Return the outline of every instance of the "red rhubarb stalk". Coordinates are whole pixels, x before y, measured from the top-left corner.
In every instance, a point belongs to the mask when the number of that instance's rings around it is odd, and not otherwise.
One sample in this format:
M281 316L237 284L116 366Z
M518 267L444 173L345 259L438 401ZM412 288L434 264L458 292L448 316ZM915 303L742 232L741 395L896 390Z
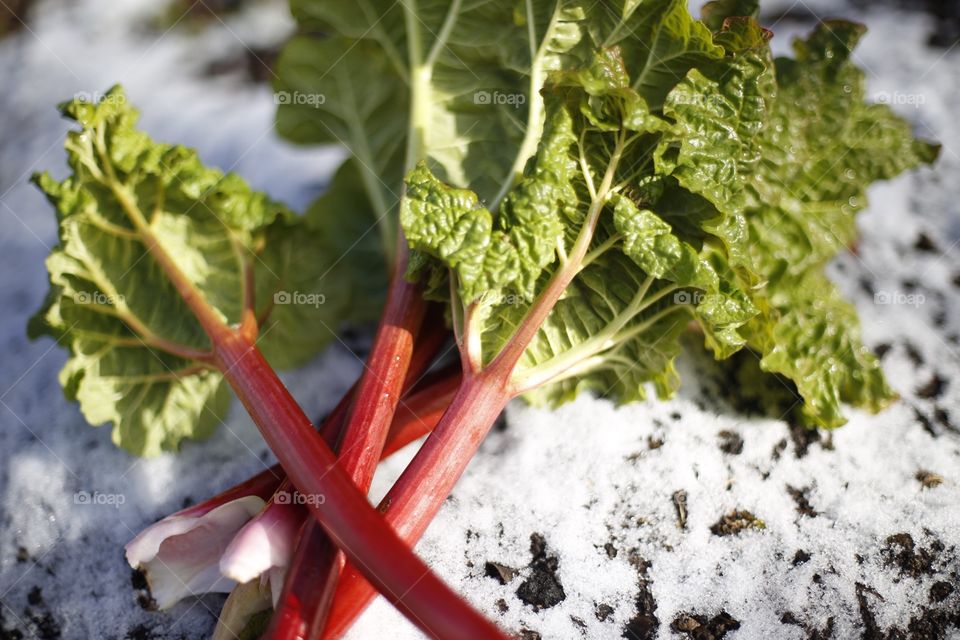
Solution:
M331 539L362 569L362 573L402 612L428 635L438 638L507 638L499 630L445 585L385 523L337 462L335 456L255 345L254 333L245 321L239 330L231 329L186 276L165 249L123 189L117 187L114 194L129 214L147 249L200 323L212 344L212 363L220 369L299 492L319 499L309 501L311 511L324 527ZM248 307L253 297L248 294Z
M437 638L507 638L495 626L475 611L441 581L384 522L336 461L334 454L324 442L257 348L230 330L214 339L217 359L227 379L298 490L304 494L324 498L309 501L311 511L321 522L330 537L362 571L363 575L403 613L429 636Z
M434 428L453 397L460 383L459 367L439 372L423 380L409 395L405 396L394 418L382 457L384 459L428 433ZM177 515L201 514L234 499L251 495L255 495L267 500L274 494L281 483L287 478L281 466L276 464L215 496L181 511ZM328 425L339 409L339 404L325 420L319 432L323 434L332 429ZM340 403L346 406L349 395Z
M510 397L505 376L495 371L481 373L461 385L449 407L410 465L380 504L385 520L407 542L414 544L424 533ZM351 561L344 567L322 638L340 638L377 594Z
M549 313L577 274L588 250L624 145L620 138L598 191L601 196L593 200L583 224L562 268L555 272L529 309L510 339L491 362L484 366L473 344L478 337L468 311L458 343L462 358L464 380L450 406L411 463L381 502L379 508L388 524L409 544L414 545L425 531L460 477L499 414L510 399L523 391L527 382L514 379L514 368ZM323 634L323 638L339 638L375 596L375 592L364 581L357 567L349 565L344 568Z
M415 384L447 338L447 333L440 322L422 323L427 307L418 287L406 282L399 270L399 277L394 277L387 303L364 373L357 385L346 423L338 431L342 436L339 446L327 436L327 442L340 452L339 462L349 474L355 468L354 481L363 492L369 491L369 480L364 484L357 482L357 473L369 474L371 478L382 455L401 394ZM285 582L283 590L264 638L271 640L298 640L309 636L312 627L322 627L343 564L342 555L315 520L304 524ZM416 423L429 429L435 422L429 425L410 412ZM423 325L415 352L413 336ZM406 251L400 251L401 259L405 261ZM443 317L434 313L434 322Z

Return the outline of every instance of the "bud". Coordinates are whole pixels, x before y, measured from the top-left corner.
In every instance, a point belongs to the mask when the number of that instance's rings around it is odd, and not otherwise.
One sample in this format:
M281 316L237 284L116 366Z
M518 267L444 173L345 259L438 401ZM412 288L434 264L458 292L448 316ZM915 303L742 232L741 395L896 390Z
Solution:
M233 581L221 575L219 568L220 557L240 528L265 507L264 499L255 495L246 495L206 510L194 508L169 516L148 527L125 546L126 558L129 564L145 573L151 594L160 609L167 609L184 597L212 592L228 592L235 586Z
M275 598L279 595L286 570L292 557L297 536L307 514L303 506L273 500L256 516L244 525L234 537L220 558L219 568L222 575L240 583L248 582L258 577L269 582Z

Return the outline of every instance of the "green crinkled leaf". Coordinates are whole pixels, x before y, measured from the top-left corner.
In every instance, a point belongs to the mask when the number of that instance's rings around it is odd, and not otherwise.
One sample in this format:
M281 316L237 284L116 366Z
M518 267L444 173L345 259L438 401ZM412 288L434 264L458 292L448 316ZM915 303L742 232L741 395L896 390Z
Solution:
M681 187L706 199L724 215L713 221L708 230L725 242L735 261L742 264L745 233L744 211L747 203L747 187L761 159L759 137L765 125L768 106L776 93L776 85L771 72L768 51L761 49L731 56L702 69L694 69L667 97L664 114L676 120L671 132L663 137L655 153L658 172L671 175Z
M804 401L802 414L808 424L830 428L841 426L846 422L841 404L846 403L876 412L888 405L896 396L887 384L878 360L861 342L859 324L855 308L841 297L836 288L822 273L812 271L791 286L790 298L775 304L775 320L769 316L761 317L761 322L765 320L769 335L753 337L763 355L760 365L763 370L785 376L794 382Z
M731 17L749 17L755 20L759 17L759 0L712 0L705 4L701 10L701 19L712 32L720 32L726 20Z
M154 142L135 128L137 115L120 88L113 88L98 105L76 100L62 105L63 113L81 126L67 135L66 147L72 174L60 183L44 173L34 179L57 209L59 243L46 260L52 288L46 304L31 323L31 333L48 332L69 348L71 356L60 377L67 397L77 401L90 424L113 423L113 441L134 454L151 455L176 448L184 438L207 438L226 413L228 397L220 375L197 356L211 347L207 335L144 243L157 241L174 260L196 291L229 324L239 323L245 304L245 273L253 270L257 314L272 323L263 344L276 364L297 364L317 351L331 336L318 336L313 323L340 314L343 295L330 290L326 303L302 312L290 306L274 306L274 292L309 290L308 284L326 264L314 255L317 236L302 225L285 207L250 189L239 177L204 167L191 149Z
M908 169L933 160L936 148L913 138L909 125L885 106L866 104L863 73L851 62L851 51L863 34L863 27L851 23L833 22L820 25L808 39L796 42L796 59L777 59L776 71L779 90L761 140L762 161L751 178L747 212L750 268L766 280L766 287L755 292L754 300L765 311L743 331L751 346L762 355L761 368L793 379L805 402L802 413L811 425L835 427L844 423L840 404L844 402L877 411L893 397L875 358L862 346L855 309L844 301L823 274L824 265L856 239L855 215L866 205L866 186L877 180L891 178Z
M431 255L456 274L459 290L464 302L469 304L488 292L514 291L522 295L531 289L544 263L551 261L562 230L556 217L544 219L531 215L525 219L528 224L521 224L505 232L493 229L493 215L480 205L477 196L472 191L450 187L438 179L422 164L407 177L407 194L401 214L401 221L411 248Z
M386 199L389 207L401 192L400 170L424 159L439 177L452 185L475 189L486 203L500 200L503 183L509 184L535 149L542 122L541 88L549 71L570 66L581 39L582 8L578 2L538 1L518 4L510 0L475 3L432 0L408 6L382 0L364 0L357 4L296 0L291 5L303 32L325 36L302 35L286 46L278 65L278 92L299 91L326 96L324 103L316 108L281 103L278 114L281 133L298 142L328 141L331 131L352 152L362 171L370 173L371 190L386 189L396 197ZM389 209L375 206L378 215Z
M666 296L626 324L620 331L643 330L636 339L626 340L605 355L602 361L575 376L528 391L523 398L536 405L554 406L574 399L579 393L587 391L622 402L647 399L646 385L651 384L659 398L668 398L675 392L680 381L673 362L680 353L679 336L685 331L692 315L676 304L673 296ZM622 253L612 251L584 270L557 304L525 353L518 369L527 370L561 356L604 331L610 324L630 303L646 279Z
M560 190L526 194L553 223L556 212L562 233L536 236L547 249L547 238L560 237L556 253L523 274L495 257L504 239L537 232L536 217L520 218L484 208L476 193L444 186L434 176L403 224L415 247L426 250L416 269L438 281L445 267L457 276L454 315L472 334L472 357L482 368L502 354L544 293L559 277L566 285L517 363L514 379L533 402L557 403L588 389L623 400L639 398L649 382L665 395L677 384L672 362L679 348L676 339L691 320L699 323L712 354L722 359L747 346L759 353L763 370L792 380L805 400L802 412L811 423L834 427L842 422L842 402L878 410L890 396L876 360L860 344L855 311L838 296L822 272L826 263L853 235L852 215L870 182L894 175L933 157L933 148L914 141L907 126L885 108L863 103L862 77L843 48L859 35L857 28L830 22L797 48L797 61L771 60L766 42L770 35L752 19L756 3L717 2L706 12L717 31L715 39L676 2L631 2L599 16L588 13L591 38L604 46L581 65L555 73L544 94L547 113L566 112L572 134L562 148L577 165ZM664 67L651 72L650 50L667 46L682 73L667 81ZM543 144L525 173L529 181L551 151ZM571 256L584 232L592 235L587 253ZM831 162L844 166L839 177L826 170ZM571 259L586 263L572 273ZM413 182L426 184L419 168Z
M598 216L589 264L578 270L523 352L514 373L532 401L557 403L586 388L625 401L645 396L644 386L651 382L662 396L671 393L678 380L672 362L679 349L677 338L692 319L703 325L707 340L720 358L738 350L745 342L736 330L756 313L747 297L736 289L736 281L722 282L709 261L711 246L693 246L675 235L671 226L653 209L642 207L620 191L639 193L630 187L654 176L651 156L658 133L666 131L667 123L647 110L643 98L631 86L617 47L600 51L587 68L558 73L545 92L546 126L537 154L528 165L524 179L507 194L498 216L481 206L477 194L445 185L421 166L409 175L402 224L410 244L456 275L457 301L471 307L471 327L480 333L480 365L490 364L508 343L549 282L569 271L585 223ZM513 268L517 247L542 247L524 254L526 269ZM650 126L634 126L639 105L649 117Z
M866 187L875 180L889 179L922 163L931 162L936 155L936 147L914 139L909 124L883 105L865 103L865 77L851 59L851 52L865 30L860 25L835 21L820 25L808 39L796 42L796 60L781 58L775 62L779 91L761 141L762 160L751 180L750 207L759 214L751 215L751 223L762 226L758 233L768 245L788 237L791 241L774 252L760 247L753 251L753 262L764 262L772 255L787 260L795 274L822 265L856 238L854 215L866 206Z
M690 69L699 67L722 56L724 50L715 44L708 28L690 15L685 0L633 0L621 1L603 0L589 13L589 23L594 42L601 47L620 46L631 78L631 86L639 92L652 109L659 110L672 88L682 80Z

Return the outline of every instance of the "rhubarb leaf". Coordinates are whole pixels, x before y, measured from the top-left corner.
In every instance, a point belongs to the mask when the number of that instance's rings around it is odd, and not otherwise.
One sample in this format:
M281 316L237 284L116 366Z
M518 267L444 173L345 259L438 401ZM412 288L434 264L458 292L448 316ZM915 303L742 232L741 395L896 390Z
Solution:
M563 214L575 215L577 195L572 179L578 170L568 151L575 141L570 115L563 109L554 110L541 143L541 148L526 177L504 200L496 229L490 211L480 205L478 197L470 190L449 187L436 178L423 163L407 177L407 193L401 213L401 223L411 247L434 256L456 274L460 295L465 303L470 304L487 292L531 298L537 281L545 266L552 262L563 235Z
M708 13L718 30L714 38L675 2L629 3L621 13L589 21L592 38L609 45L579 67L554 73L544 92L546 122L537 154L503 204L523 191L542 213L526 219L484 207L475 192L449 186L423 166L410 175L402 222L413 247L425 253L413 276L451 270L453 315L470 365L481 369L523 346L514 366L513 384L535 402L556 403L587 389L623 400L644 397L644 385L651 382L660 394L670 394L677 382L672 362L679 350L678 336L690 320L697 322L714 357L725 358L747 346L760 353L763 370L792 379L804 400L803 414L814 424L838 426L843 402L878 410L892 397L875 358L861 346L855 310L839 296L822 271L827 262L854 237L853 213L862 206L866 185L933 159L936 148L913 140L908 126L885 107L864 104L862 75L849 60L849 48L861 34L858 26L829 22L797 46L797 60L772 60L766 43L770 36L750 17L725 16L726 11L755 10L754 3L715 3ZM534 237L538 248L557 246L519 269L500 256L518 254L517 237ZM650 52L667 45L683 76L670 80ZM544 174L553 178L550 190L530 189ZM574 171L538 173L538 168L558 164ZM549 144L562 122L564 144ZM540 235L536 222L549 221L550 234ZM532 337L525 325L538 322Z
M835 286L820 272L812 270L791 284L789 298L775 303L777 312L773 317L764 314L757 322L763 332L752 340L763 356L760 362L762 370L785 376L795 383L804 402L801 412L807 424L831 428L841 426L846 422L841 405L846 403L875 412L887 406L896 396L887 384L878 360L861 342L859 324L855 308L841 297Z
M546 121L540 145L523 178L506 196L498 216L481 206L474 192L447 186L423 165L409 175L401 221L410 244L454 275L456 301L469 307L468 331L479 332L479 352L472 356L479 366L487 366L509 346L525 316L544 303L543 294L556 280L567 283L518 359L514 379L531 401L557 403L586 388L625 401L643 397L648 382L662 395L670 395L678 381L672 363L679 350L677 337L692 319L702 325L708 344L723 358L745 344L737 329L757 313L747 296L738 290L735 279L721 280L711 264L712 244L695 246L678 237L660 215L623 194L637 177L637 161L646 150L646 160L640 164L652 177L656 136L666 130L666 123L649 112L643 97L631 87L618 47L599 52L593 63L581 71L559 73L545 92Z
M701 11L701 19L711 31L718 32L722 30L725 21L731 17L749 17L755 20L759 17L759 0L712 0L704 5Z
M240 323L250 293L255 289L255 314L270 323L262 345L275 361L291 365L311 355L331 337L304 323L337 316L340 294L328 293L326 305L274 304L285 295L322 293L312 287L324 262L311 256L311 234L284 207L249 189L238 176L204 167L193 150L155 142L135 128L138 115L119 88L113 88L96 104L75 100L61 106L64 115L81 126L67 135L66 149L72 174L60 183L44 173L34 179L57 209L59 242L46 260L52 289L45 306L31 325L32 333L49 332L71 351L60 378L67 397L77 401L90 424L113 423L113 441L134 454L151 455L177 448L182 439L208 437L226 413L228 394L206 357L211 342L149 247L158 245L173 259L192 289L229 324ZM249 273L255 286L246 286Z
M659 110L669 92L690 70L722 57L723 49L715 44L708 28L689 14L686 0L649 0L618 2L603 0L589 15L591 34L596 45L601 48L620 46L631 80L631 87L638 91L653 110Z
M348 148L361 171L377 216L390 211L400 197L402 184L400 171L424 160L447 183L476 190L482 200L493 206L535 149L542 119L540 91L548 71L569 66L582 37L579 23L584 13L575 3L535 1L521 5L505 0L479 3L427 1L411 5L375 0L364 0L356 4L297 0L291 5L302 32L327 36L299 35L285 48L278 65L278 97L283 99L278 111L279 131L297 142L338 141ZM307 96L318 96L310 106Z
M776 91L769 54L761 38L754 42L755 49L729 54L727 59L691 71L668 95L663 113L676 122L661 141L654 155L658 173L671 175L681 187L706 199L722 214L703 228L723 241L737 264L744 264L746 188L761 159L759 135L765 125L768 106Z
M841 402L878 411L895 396L884 380L877 359L862 345L855 311L823 275L823 266L856 239L855 215L866 206L866 187L875 180L888 179L936 158L937 147L914 139L909 125L886 106L866 103L864 76L852 61L851 52L865 31L861 25L836 21L822 24L807 39L795 42L796 59L777 59L776 69L779 92L761 142L763 159L751 181L754 196L748 211L750 265L768 280L768 285L754 294L758 306L766 310L745 329L751 346L762 355L761 368L793 379L804 400L803 414L811 425L834 427L844 424Z

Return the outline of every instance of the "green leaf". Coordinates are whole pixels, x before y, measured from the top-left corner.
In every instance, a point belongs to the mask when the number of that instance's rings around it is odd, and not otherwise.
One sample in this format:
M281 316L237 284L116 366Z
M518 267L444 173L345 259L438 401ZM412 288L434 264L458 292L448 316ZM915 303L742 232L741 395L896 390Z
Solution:
M559 380L528 391L523 398L536 405L554 406L574 399L579 393L587 391L622 402L647 399L646 385L652 384L658 397L667 398L675 392L681 382L673 364L680 351L679 337L687 328L692 316L671 294L655 302L624 325L619 332L638 331L636 338L621 341L592 366L574 376ZM554 358L562 358L609 328L618 316L628 309L638 293L645 285L646 277L625 256L617 252L610 252L585 269L558 302L526 351L518 367L521 373L534 370L537 365L548 365Z
M851 59L852 49L865 31L861 25L836 21L822 24L806 39L795 43L796 60L781 58L775 62L779 92L761 141L762 160L751 180L751 208L761 213L750 216L756 233L768 247L758 247L752 252L755 263L770 261L772 244L788 239L789 243L780 246L779 258L786 259L792 272L800 275L813 266L821 266L856 239L854 216L866 206L866 186L877 180L888 179L935 158L937 147L914 139L910 126L885 106L865 103L865 77Z
M347 148L375 220L380 220L384 246L390 247L397 206L400 197L408 114L407 88L391 61L376 44L366 41L354 41L342 38L318 39L306 36L296 36L286 45L277 63L278 80L275 87L275 97L278 102L277 129L280 134L298 143L311 144L339 144Z
M936 147L914 139L909 125L885 106L865 103L864 75L853 63L850 53L864 32L862 26L851 23L829 22L820 25L809 38L795 43L796 60L782 58L775 61L779 91L760 141L762 160L751 178L747 196L749 267L767 281L764 289L754 291L755 304L765 311L743 331L751 347L762 355L761 368L792 378L805 401L802 414L810 425L835 427L844 423L840 403L845 402L876 412L893 398L875 358L862 346L855 310L844 301L823 274L824 265L857 239L855 215L866 206L866 187L874 181L888 178L936 158Z
M686 0L631 0L619 2L603 0L589 14L591 34L595 43L602 48L617 46L621 48L632 81L631 86L639 92L653 110L660 109L667 95L685 76L690 69L699 67L723 56L723 49L715 44L708 28L689 14Z
M116 86L97 105L76 100L62 105L63 113L81 126L67 135L66 147L72 174L60 183L44 173L34 179L57 209L59 243L46 261L52 287L44 308L31 323L31 334L49 333L70 349L71 356L60 376L67 397L77 401L90 424L113 423L113 441L134 454L151 455L176 448L184 438L207 438L226 413L228 396L220 375L205 358L211 343L190 309L147 247L156 243L172 256L192 289L228 324L240 324L251 290L256 290L254 313L271 322L265 347L277 363L292 364L305 360L330 337L317 331L313 322L338 314L339 295L328 294L329 302L302 314L275 306L274 293L302 288L325 264L312 255L315 237L285 207L250 189L238 176L203 167L193 150L154 142L136 128L137 114ZM248 273L253 276L254 287L248 289Z
M305 214L305 222L319 239L319 262L327 264L319 277L330 286L340 282L339 292L349 296L349 301L339 322L353 324L374 322L379 318L387 285L387 276L390 268L383 252L377 230L377 213L367 199L361 174L355 163L347 161L338 170L323 195L311 204Z
M712 221L709 230L724 242L738 264L744 263L742 252L746 229L744 213L747 202L747 187L761 160L760 134L765 125L769 104L777 92L768 52L764 48L731 55L702 69L693 69L667 97L664 113L676 122L669 133L663 137L654 155L658 172L671 175L682 188L705 198L723 215Z
M662 396L677 386L673 360L679 349L678 337L691 320L697 322L714 357L725 358L747 346L759 353L762 369L793 381L806 402L801 413L812 423L833 427L842 423L842 402L879 410L891 397L877 362L861 345L855 311L839 296L822 272L826 263L853 235L852 215L870 182L895 175L933 157L933 148L913 140L908 127L885 108L863 103L862 75L850 62L847 47L860 35L856 27L830 22L797 47L797 61L770 59L767 33L749 16L720 15L744 6L753 14L753 3L716 3L707 14L719 24L715 40L678 2L631 2L587 17L593 41L605 45L579 67L556 72L543 93L548 117L543 139L549 142L555 117L564 122L563 145L541 144L518 187L507 193L504 206L521 194L534 215L523 217L490 210L472 190L448 186L421 167L408 177L410 207L401 221L414 247L423 251L415 274L429 274L436 288L444 268L453 274L452 314L470 366L481 369L520 352L511 383L534 402L557 403L587 389L622 400L641 398L650 382ZM532 246L545 249L522 270L515 265L519 237L535 238ZM672 80L651 52L664 48L682 73ZM542 190L527 189L544 175L563 175ZM561 159L562 174L536 172ZM842 167L840 174L831 173L831 163ZM539 323L530 338L529 322Z
M701 10L701 20L712 32L718 32L722 30L726 19L733 17L749 17L755 20L759 17L759 0L713 0L706 3Z
M640 206L625 194L642 174L652 177L656 136L668 130L667 122L649 112L641 95L633 89L617 48L602 50L587 68L557 73L544 94L547 117L539 149L519 184L507 194L498 217L482 206L476 193L445 185L422 166L408 176L406 202L401 221L410 245L453 273L457 294L452 302L467 331L480 334L472 358L479 368L490 364L509 346L527 315L546 307L546 316L517 361L514 379L532 401L555 403L587 388L624 401L644 397L646 384L653 383L661 396L670 394L678 382L672 363L679 349L678 337L692 319L702 325L708 344L723 358L745 344L737 329L756 313L747 296L737 290L736 281L721 281L709 260L714 247L686 243L654 209ZM566 282L560 295L551 283Z
M575 2L497 0L479 3L431 0L408 5L380 0L363 0L357 4L299 0L291 4L303 32L328 36L300 35L288 44L279 60L277 90L291 94L296 91L325 96L318 108L281 103L277 114L281 132L297 142L326 142L333 137L348 148L360 167L377 216L389 211L401 194L401 171L425 160L438 177L451 184L476 190L483 201L495 206L506 192L502 187L520 174L528 157L535 151L543 120L541 89L549 71L572 65L581 39L582 8ZM372 192L386 189L382 198Z
M845 423L841 403L846 403L875 412L887 406L896 396L886 382L878 360L861 342L858 318L854 307L843 299L833 284L821 273L812 271L791 286L789 299L776 304L775 321L768 316L761 317L759 322L763 322L770 335L754 338L763 355L760 367L765 371L782 375L793 381L804 400L802 414L808 424L829 428L839 427Z

